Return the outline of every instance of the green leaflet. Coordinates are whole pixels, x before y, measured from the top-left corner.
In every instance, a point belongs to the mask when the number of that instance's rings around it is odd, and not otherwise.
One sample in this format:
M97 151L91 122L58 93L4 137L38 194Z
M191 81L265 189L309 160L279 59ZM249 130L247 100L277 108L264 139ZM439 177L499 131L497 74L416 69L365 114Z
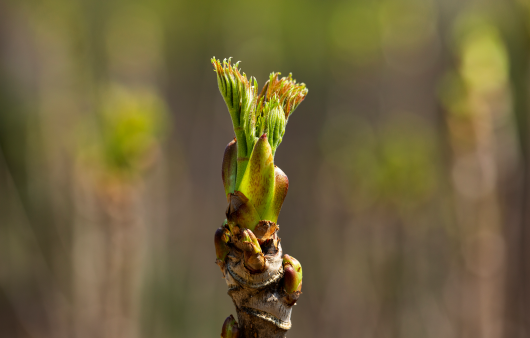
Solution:
M236 181L237 165L237 146L235 138L226 146L223 158L222 169L222 178L226 196L229 203L230 199L229 194L234 193Z

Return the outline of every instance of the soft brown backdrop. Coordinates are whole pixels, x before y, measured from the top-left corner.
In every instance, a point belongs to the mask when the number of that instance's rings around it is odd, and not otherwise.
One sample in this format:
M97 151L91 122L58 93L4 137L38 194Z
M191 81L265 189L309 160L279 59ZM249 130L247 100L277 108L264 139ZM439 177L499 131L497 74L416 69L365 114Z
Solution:
M306 100L293 115L275 161L290 178L290 190L279 219L283 249L301 261L304 269L303 295L294 311L290 337L515 338L530 336L530 201L528 120L529 4L526 0L447 0L241 1L7 0L0 2L0 338L83 337L218 337L224 319L234 311L214 258L213 233L222 222L226 204L220 174L222 153L233 135L229 115L219 93L210 57L233 57L247 74L256 76L261 87L271 71L291 72L310 89Z

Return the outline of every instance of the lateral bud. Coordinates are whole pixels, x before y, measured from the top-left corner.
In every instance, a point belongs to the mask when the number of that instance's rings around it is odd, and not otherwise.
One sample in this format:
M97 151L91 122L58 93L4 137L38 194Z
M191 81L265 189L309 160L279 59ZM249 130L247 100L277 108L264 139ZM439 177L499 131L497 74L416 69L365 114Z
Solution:
M236 245L239 249L243 251L244 255L244 262L245 266L249 271L254 272L259 272L263 271L266 267L266 263L264 255L262 251L259 243L256 237L252 231L248 229L242 229L240 237Z
M286 291L287 295L284 300L286 304L291 306L295 304L301 293L302 283L302 268L300 262L293 257L286 254L283 257L284 279L284 290Z
M228 254L230 250L228 243L230 240L230 234L229 230L224 227L220 227L215 231L214 241L216 253L216 263L223 269L225 259Z
M239 338L240 336L240 331L238 325L238 324L232 314L228 317L227 317L223 325L221 334L221 338Z

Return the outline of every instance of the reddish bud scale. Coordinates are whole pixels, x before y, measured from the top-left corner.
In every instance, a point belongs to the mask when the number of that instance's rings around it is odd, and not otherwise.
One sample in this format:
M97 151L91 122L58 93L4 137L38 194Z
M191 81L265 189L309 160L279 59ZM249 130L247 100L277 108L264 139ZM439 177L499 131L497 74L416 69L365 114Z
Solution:
M227 229L222 227L216 230L214 238L214 241L216 253L216 257L218 260L223 262L228 254L230 250L227 243L228 243L230 239L230 235Z
M229 315L231 316L227 317L223 325L221 334L221 338L238 338L240 337L240 333L237 322L233 316L234 315Z
M230 142L229 142L225 149L222 165L222 178L226 196L228 202L230 202L229 195L234 192L236 182L237 166L237 143L235 138Z
M243 229L241 233L240 237L236 244L237 247L244 252L244 263L247 268L248 269L253 272L260 272L264 270L266 262L259 243L256 237L252 231L248 229Z
M227 209L226 214L228 221L241 227L242 228L247 228L253 230L260 220L260 216L254 207L249 200L242 192L237 191L229 195L229 204Z
M244 254L244 263L246 268L253 273L257 273L262 272L265 270L266 266L266 261L264 256L262 252L257 253L253 253L249 251L245 251Z
M298 287L296 273L294 270L292 266L288 265L284 267L284 288L288 293L292 293L296 291Z
M284 274L284 288L286 292L290 294L296 292L301 291L302 279L302 268L300 263L294 258L286 254L283 258Z
M261 244L268 240L273 239L274 234L277 232L279 228L277 224L271 221L265 221L263 220L258 223L254 230L254 233L260 244Z

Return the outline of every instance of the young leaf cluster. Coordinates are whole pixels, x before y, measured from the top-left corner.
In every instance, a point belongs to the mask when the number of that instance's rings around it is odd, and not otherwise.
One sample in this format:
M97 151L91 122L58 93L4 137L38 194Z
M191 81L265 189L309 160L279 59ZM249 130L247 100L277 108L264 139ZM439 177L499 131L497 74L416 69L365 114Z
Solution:
M212 62L217 75L219 89L225 101L230 113L239 148L245 151L240 153L238 148L238 156L248 158L260 136L267 133L273 156L283 138L288 118L305 98L308 92L304 83L296 83L291 74L287 77L279 78L280 73L272 73L258 96L258 84L254 77L247 79L246 74L241 72L238 68L239 62L232 66L231 59L221 61L213 58Z
M288 179L281 169L274 165L274 155L284 136L288 118L305 98L308 92L304 83L298 84L291 76L279 78L280 73L272 73L259 94L256 78L249 78L238 69L238 63L232 65L231 60L220 61L214 58L212 60L217 77L219 88L230 113L236 138L227 145L223 159L222 178L228 203L227 218L229 222L251 230L262 220L276 222L288 189Z

